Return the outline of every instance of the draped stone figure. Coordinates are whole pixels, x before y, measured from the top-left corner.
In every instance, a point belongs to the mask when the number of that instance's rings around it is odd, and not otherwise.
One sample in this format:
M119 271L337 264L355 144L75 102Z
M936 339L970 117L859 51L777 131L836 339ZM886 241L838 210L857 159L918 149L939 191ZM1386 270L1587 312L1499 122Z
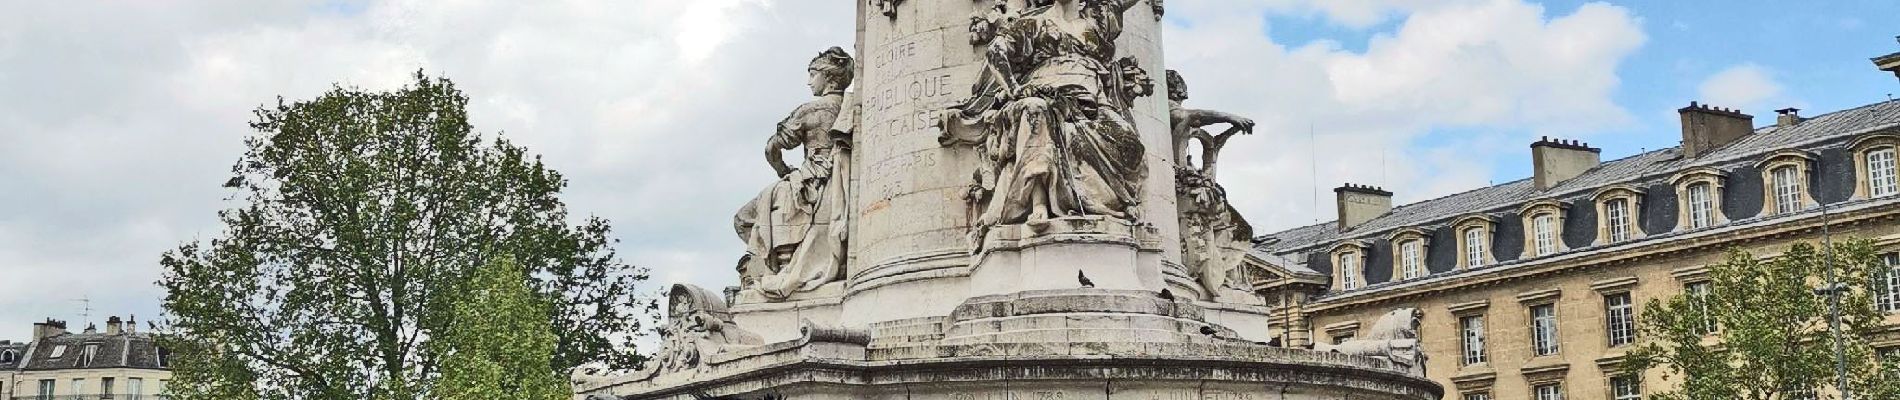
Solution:
M1402 366L1410 368L1422 368L1426 360L1420 346L1419 335L1422 313L1417 308L1398 308L1382 316L1363 336L1336 345L1323 343L1315 344L1314 351L1339 353L1350 355L1384 358Z
M769 299L785 299L798 292L814 290L841 277L845 260L845 246L848 238L845 205L849 166L849 121L841 121L840 115L852 112L857 105L845 92L853 80L854 59L841 48L834 47L817 56L810 64L810 85L816 99L799 107L776 126L776 133L767 140L765 156L780 178L736 214L734 223L737 233L747 246L747 254L741 259L739 267L743 286L757 289ZM803 152L803 164L795 169L785 163L782 152L801 148Z
M1174 153L1176 161L1176 185L1184 263L1190 275L1197 279L1208 299L1215 299L1219 293L1229 286L1228 274L1240 266L1251 246L1252 227L1228 202L1225 190L1215 180L1218 154L1233 135L1250 133L1255 123L1246 118L1218 111L1189 109L1182 104L1188 97L1186 83L1176 71L1167 72ZM1188 151L1193 142L1200 142L1202 162L1196 166ZM1226 123L1227 129L1219 134L1209 134L1204 127Z
M1145 176L1144 149L1129 112L1129 103L1143 91L1140 82L1128 79L1140 70L1132 59L1118 60L1114 42L1122 34L1124 14L1141 0L1032 0L1028 9L1001 16L980 15L972 20L972 42L980 44L986 66L973 88L973 97L952 109L944 122L943 145L974 145L981 161L967 197L976 211L970 239L979 246L989 229L999 225L1078 216L1105 216L1133 222L1140 219L1140 197Z

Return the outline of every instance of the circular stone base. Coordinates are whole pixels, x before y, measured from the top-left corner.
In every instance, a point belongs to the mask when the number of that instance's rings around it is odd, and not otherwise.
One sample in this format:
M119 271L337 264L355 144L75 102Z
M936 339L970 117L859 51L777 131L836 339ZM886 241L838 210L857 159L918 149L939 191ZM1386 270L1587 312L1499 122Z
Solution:
M852 399L1032 400L1114 399L1118 400L1261 399L1297 399L1436 400L1443 395L1439 386L1425 379L1389 371L1316 359L1297 362L1211 358L1145 358L1079 359L1065 358L972 358L876 365L808 360L646 393L622 394L627 399L699 400L709 398L758 400L771 399L809 400Z

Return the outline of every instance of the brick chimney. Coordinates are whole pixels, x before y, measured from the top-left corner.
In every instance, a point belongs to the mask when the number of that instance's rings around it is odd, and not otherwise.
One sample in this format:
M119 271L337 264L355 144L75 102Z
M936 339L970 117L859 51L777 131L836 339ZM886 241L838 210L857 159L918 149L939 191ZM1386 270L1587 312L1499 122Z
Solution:
M1574 178L1599 165L1601 161L1601 149L1589 147L1588 143L1572 140L1551 139L1546 136L1531 145L1534 171L1534 180L1538 190L1546 190L1566 180Z
M1377 187L1362 185L1348 184L1335 189L1338 220L1338 229L1342 232L1356 227L1362 224L1387 213L1392 209L1392 201L1393 193Z
M1784 108L1777 111L1778 115L1777 122L1777 126L1785 128L1793 126L1807 120L1799 115L1799 109L1795 108Z
M1687 158L1698 157L1743 137L1753 132L1753 116L1741 113L1737 110L1715 107L1693 102L1688 106L1679 110L1681 121L1683 138L1682 142L1683 156Z
M67 334L67 325L65 321L54 320L49 318L42 322L33 324L34 330L34 339L35 341L56 336Z
M123 320L117 316L112 316L108 318L106 325L106 335L119 335L123 333Z

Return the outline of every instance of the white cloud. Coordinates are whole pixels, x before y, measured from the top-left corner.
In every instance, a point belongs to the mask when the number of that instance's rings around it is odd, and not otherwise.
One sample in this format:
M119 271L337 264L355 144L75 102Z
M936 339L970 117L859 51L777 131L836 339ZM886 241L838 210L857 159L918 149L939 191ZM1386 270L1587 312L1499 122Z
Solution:
M213 1L161 4L83 1L13 3L0 17L0 208L0 314L0 338L25 336L26 323L45 316L72 317L78 307L67 299L91 296L98 314L157 314L157 254L183 241L217 235L214 213L227 193L218 188L238 154L251 109L278 97L311 98L336 83L377 89L399 86L418 68L453 78L472 98L473 123L484 132L502 132L539 153L573 181L565 196L572 210L613 220L624 258L655 270L656 281L692 281L712 288L730 284L740 244L729 229L730 213L773 177L758 153L773 123L808 97L802 76L809 57L830 46L851 46L853 2L786 0L562 0L531 2L488 0L405 0L357 3ZM1633 16L1620 7L1591 3L1561 16L1517 0L1174 0L1169 18L1193 22L1166 32L1171 65L1185 73L1195 93L1189 106L1238 112L1261 121L1259 134L1230 144L1222 176L1249 219L1268 230L1331 217L1329 188L1346 180L1390 185L1407 200L1481 186L1489 175L1484 155L1518 150L1536 133L1585 133L1628 118L1609 98L1618 65L1645 40ZM1355 30L1397 21L1396 29L1376 34L1360 53L1328 42L1293 48L1261 36L1268 15L1318 15ZM1479 132L1467 137L1429 133L1442 127ZM1312 204L1311 170L1317 170L1318 205Z
M1709 104L1722 107L1740 109L1774 109L1768 102L1772 100L1781 100L1783 93L1783 87L1774 80L1770 71L1761 66L1753 64L1742 64L1728 68L1709 77L1699 87L1699 98Z
M1255 0L1168 3L1191 22L1167 32L1169 62L1186 76L1193 91L1190 107L1221 109L1251 116L1260 122L1259 136L1233 141L1224 160L1222 177L1239 207L1261 230L1271 231L1333 218L1331 189L1345 182L1382 185L1397 192L1401 202L1416 201L1483 186L1491 181L1489 160L1520 151L1538 135L1585 136L1597 130L1629 123L1632 117L1610 99L1619 82L1615 69L1647 40L1636 17L1621 7L1591 2L1563 15L1519 0L1432 1L1366 1L1360 8L1391 14L1400 19L1393 31L1375 33L1362 51L1347 50L1335 42L1323 41L1296 47L1257 35L1276 19L1259 17L1324 6L1328 17L1350 25L1368 15L1336 2ZM1318 133L1308 141L1309 128Z

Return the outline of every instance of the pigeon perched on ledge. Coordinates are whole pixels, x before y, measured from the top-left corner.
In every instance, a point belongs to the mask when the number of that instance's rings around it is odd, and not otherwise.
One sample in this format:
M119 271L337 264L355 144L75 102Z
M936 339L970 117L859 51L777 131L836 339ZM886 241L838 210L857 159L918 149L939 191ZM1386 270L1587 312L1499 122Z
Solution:
M1078 270L1078 274L1077 278L1082 288L1094 288L1095 286L1093 283L1082 271Z

